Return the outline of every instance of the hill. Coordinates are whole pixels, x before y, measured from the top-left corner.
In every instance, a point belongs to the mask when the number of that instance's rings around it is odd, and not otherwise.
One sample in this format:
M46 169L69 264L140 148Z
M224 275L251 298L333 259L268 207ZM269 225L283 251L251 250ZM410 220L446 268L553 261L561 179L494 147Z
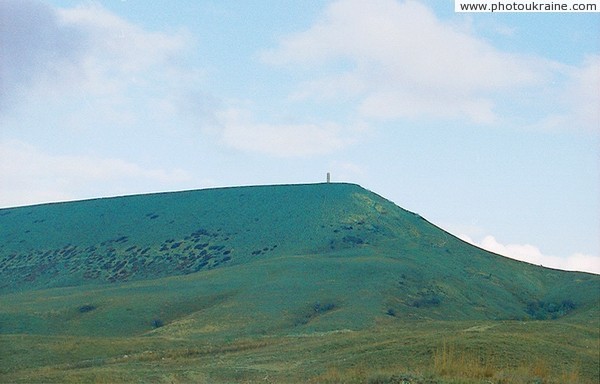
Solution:
M361 337L375 329L398 336L398 326L427 330L430 337L440 332L437 327L484 330L506 321L543 320L585 335L576 354L590 378L599 376L586 344L597 338L598 318L600 277L592 274L553 270L516 261L477 248L451 235L420 217L355 184L320 184L226 188L132 196L4 209L0 210L0 327L1 341L9 343L14 334L64 342L66 337L132 343L118 352L147 348L147 336L176 347L183 339L222 344L233 342L237 351L239 340L283 337L327 334L326 340ZM431 356L433 346L429 340L420 352Z

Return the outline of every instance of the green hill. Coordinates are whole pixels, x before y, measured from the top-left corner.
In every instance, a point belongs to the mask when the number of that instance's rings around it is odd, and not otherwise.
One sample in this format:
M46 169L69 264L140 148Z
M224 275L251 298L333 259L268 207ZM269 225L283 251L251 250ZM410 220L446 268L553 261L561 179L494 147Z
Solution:
M132 196L4 209L0 210L0 335L0 340L13 346L12 335L46 338L101 338L95 340L139 340L149 337L177 345L176 340L202 340L220 344L237 340L323 334L335 337L402 325L437 332L423 324L468 324L475 329L488 322L538 320L572 325L572 332L588 332L598 326L600 275L553 270L520 262L478 249L456 238L420 217L355 184L319 184L226 188ZM599 374L588 365L596 356L581 352L592 378Z

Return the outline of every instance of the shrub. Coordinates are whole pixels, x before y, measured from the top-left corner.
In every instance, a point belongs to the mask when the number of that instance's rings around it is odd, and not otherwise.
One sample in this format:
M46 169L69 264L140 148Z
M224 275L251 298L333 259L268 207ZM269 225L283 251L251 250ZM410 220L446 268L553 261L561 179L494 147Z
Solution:
M294 326L303 325L309 323L312 319L320 315L332 310L336 308L336 306L334 303L330 302L322 304L318 301L313 304L311 309L306 312L299 314L294 321Z
M153 328L159 328L163 326L164 324L162 320L157 318L152 320L152 324Z
M313 306L313 309L315 313L319 314L324 313L331 310L335 308L335 304L333 303L320 304L320 302L316 302Z
M358 237L354 236L345 236L342 240L347 243L349 243L355 245L359 245L364 244L364 240Z
M567 314L577 307L571 299L565 299L560 304L552 302L536 301L532 301L528 302L525 311L529 316L537 320L544 320L549 318L556 319Z
M92 305L87 304L79 307L78 310L80 313L84 313L92 311L96 309L96 307Z
M429 307L438 306L441 302L442 301L441 297L435 294L430 294L432 295L427 295L420 298L414 301L413 300L412 306L417 308L424 307Z
M562 309L568 312L574 309L575 309L576 305L575 304L572 300L568 299L567 300L563 300L561 303L561 309Z

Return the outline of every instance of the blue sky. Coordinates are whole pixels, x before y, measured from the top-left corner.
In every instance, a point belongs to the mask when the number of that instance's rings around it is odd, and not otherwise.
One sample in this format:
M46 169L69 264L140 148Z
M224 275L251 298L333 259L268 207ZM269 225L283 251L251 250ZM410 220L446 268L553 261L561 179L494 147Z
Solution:
M600 272L600 20L594 13L486 14L454 13L454 1L345 0L335 1L66 1L0 0L0 87L0 207L138 193L239 185L321 182L330 171L334 181L356 182L472 243L502 254L546 266Z

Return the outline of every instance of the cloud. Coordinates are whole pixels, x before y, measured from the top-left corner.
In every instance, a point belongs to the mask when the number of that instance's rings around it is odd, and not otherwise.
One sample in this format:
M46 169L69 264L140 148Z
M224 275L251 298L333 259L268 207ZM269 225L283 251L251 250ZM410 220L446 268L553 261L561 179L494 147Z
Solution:
M307 29L283 38L277 47L262 53L263 62L304 71L309 79L301 83L290 95L292 101L315 100L321 103L350 103L361 118L382 120L432 118L443 119L462 119L478 124L516 125L547 131L560 130L598 132L600 89L599 58L594 54L578 65L569 65L538 56L503 51L477 35L473 27L465 27L454 20L442 21L423 3L418 1L375 0L367 2L356 0L339 0L329 5L319 19Z
M131 193L136 190L140 192L146 192L149 186L171 185L184 185L192 180L191 175L184 170L178 169L171 170L146 168L137 164L118 159L80 155L76 156L49 154L23 142L11 140L12 141L0 141L0 179L3 187L0 191L0 206L9 206L38 203L44 201L69 200L109 195Z
M533 264L553 268L565 270L590 272L600 274L600 256L596 256L579 253L575 253L566 257L562 257L547 255L543 254L538 247L530 244L503 244L497 241L495 237L490 235L485 236L480 242L476 241L467 235L462 234L458 236L463 240L486 250L514 259L527 262Z
M80 68L83 73L83 85L88 92L101 94L118 90L123 90L128 86L139 88L152 86L154 82L163 80L163 76L155 78L161 71L172 72L177 68L176 61L179 55L188 44L187 37L184 33L172 34L147 31L138 26L120 18L101 7L93 4L69 9L59 9L57 14L62 24L77 30L86 38L87 48Z
M531 112L540 111L544 113L539 119L530 124L525 125L526 129L551 132L560 131L572 131L590 133L600 133L600 89L600 55L590 55L578 66L562 66L558 72L561 76L557 76L554 80L538 90L530 100L536 100L528 107Z
M568 117L569 123L582 129L600 132L600 55L590 55L585 60L581 66L573 68L569 71L570 79L565 90L566 100L566 104L570 113Z
M57 13L50 7L39 2L29 1L8 0L0 2L0 45L2 49L2 59L0 66L0 111L4 110L10 100L24 87L30 86L45 76L51 74L55 76L58 72L62 72L66 69L71 70L73 66L81 64L85 41L77 29L62 24Z
M151 100L163 84L169 83L181 75L176 60L189 43L187 34L181 32L168 34L147 31L118 17L93 2L70 9L56 9L35 1L8 0L0 2L0 37L2 44L2 61L0 75L0 112L4 112L19 103L30 104L44 98L55 104L66 104L85 98L88 104L111 108L107 112L144 100Z
M245 151L265 154L278 157L303 157L327 154L345 147L353 143L352 130L333 123L314 124L310 123L298 124L287 124L283 123L275 124L254 122L251 113L246 110L237 108L230 108L217 114L221 126L215 130L222 141L227 145L233 148Z
M307 30L284 38L278 48L263 53L263 60L274 65L302 65L307 69L318 67L321 73L332 67L335 74L328 73L306 83L293 95L322 99L325 95L333 100L347 95L348 91L359 99L358 110L366 117L386 119L429 116L444 118L463 117L475 122L488 123L495 121L494 98L498 93L543 84L554 69L553 64L542 59L500 51L487 42L452 24L441 21L424 5L415 1L376 0L367 2L356 0L340 0L330 5L320 19Z
M151 32L122 19L99 6L92 4L69 9L62 9L57 11L62 23L78 28L87 35L88 39L92 42L91 49L102 53L102 57L111 62L120 62L119 69L124 72L137 72L143 69L170 59L174 53L178 53L186 44L185 36L179 35L170 35L160 32ZM92 55L96 57L101 55Z
M213 99L199 88L202 71L181 65L191 41L186 31L153 32L119 17L92 1L73 8L55 8L38 1L4 0L0 2L0 40L2 52L0 62L0 202L3 206L180 188L193 186L191 176L182 169L163 169L123 160L139 154L146 158L157 158L167 136L175 141L199 134L194 129L209 111ZM176 129L184 134L174 135Z

